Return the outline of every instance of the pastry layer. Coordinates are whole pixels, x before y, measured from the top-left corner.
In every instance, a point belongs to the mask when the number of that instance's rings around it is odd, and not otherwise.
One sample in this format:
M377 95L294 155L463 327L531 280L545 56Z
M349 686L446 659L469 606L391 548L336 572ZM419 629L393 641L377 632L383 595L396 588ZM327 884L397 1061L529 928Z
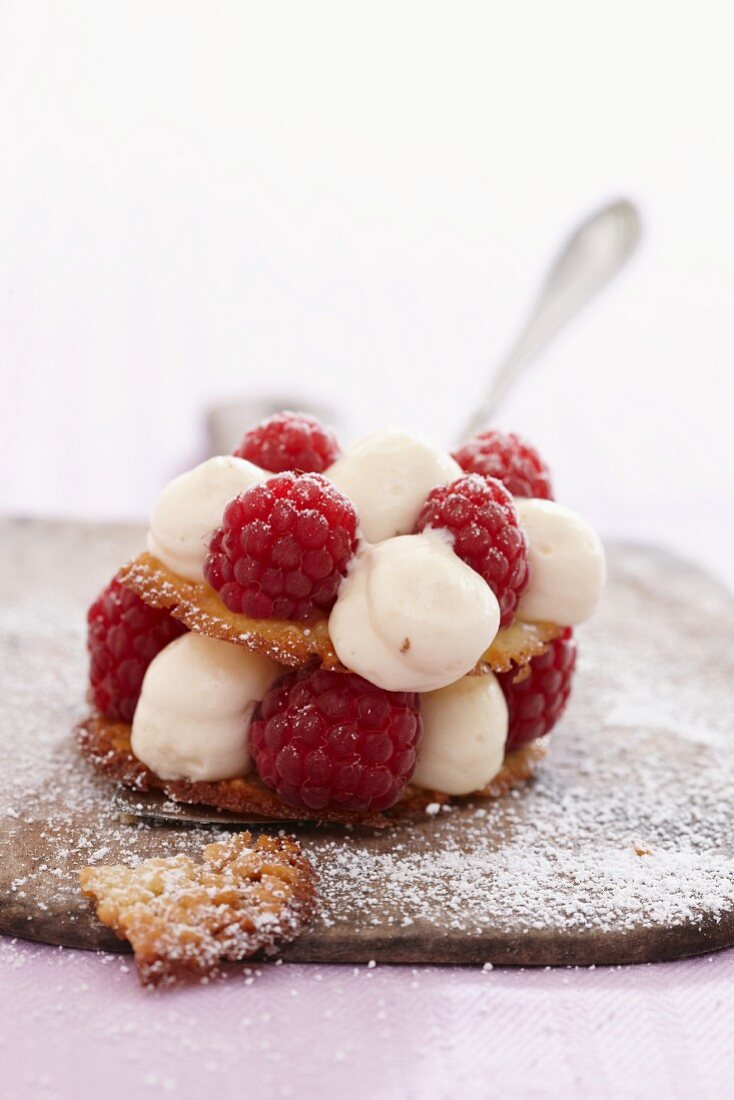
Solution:
M395 818L406 814L423 812L427 805L450 802L452 798L444 793L425 790L409 785L398 804L386 813L359 814L326 810L310 818L285 804L253 774L240 778L210 782L163 781L134 756L130 744L130 726L94 714L76 728L80 748L98 772L112 780L141 791L160 789L172 800L192 804L201 804L240 814L251 814L287 821L315 820L364 825L375 828L388 826ZM546 744L537 740L506 756L501 770L477 796L497 798L522 785L532 776L546 752Z
M219 842L204 846L200 862L183 853L170 857L148 859L134 866L97 864L82 869L80 876L83 893L94 901L98 918L132 946L140 978L145 985L168 984L182 978L206 979L218 970L221 963L237 961L295 939L315 909L315 876L312 866L295 839L265 835L255 838L248 832L238 832Z
M276 620L257 620L229 611L212 588L205 583L189 581L172 572L151 554L146 552L141 554L117 573L120 582L134 591L149 605L169 609L172 615L190 629L217 639L242 645L284 665L298 667L313 657L318 657L324 668L346 671L336 655L329 636L327 616L305 623ZM546 643L559 635L562 628L550 623L528 623L517 621L500 632L474 671L477 675L488 668L496 672L505 672L513 665L522 666L544 651Z

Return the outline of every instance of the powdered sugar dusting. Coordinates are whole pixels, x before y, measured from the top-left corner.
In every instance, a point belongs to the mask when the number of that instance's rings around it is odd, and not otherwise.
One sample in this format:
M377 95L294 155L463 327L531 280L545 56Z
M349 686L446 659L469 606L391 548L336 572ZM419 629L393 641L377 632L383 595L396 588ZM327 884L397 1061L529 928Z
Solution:
M433 805L422 818L377 835L356 831L303 829L299 838L318 868L321 912L309 931L287 950L289 958L545 962L559 957L559 942L569 962L631 959L642 931L664 929L675 946L679 930L689 928L688 951L734 940L734 850L730 838L734 807L731 778L734 757L731 646L734 613L731 598L705 576L660 553L626 548L611 553L611 583L598 620L580 632L581 658L576 691L536 783L496 803L488 801L446 810ZM77 875L82 866L197 850L218 835L213 829L150 825L117 813L109 783L97 777L77 755L69 731L84 709L83 617L87 605L117 567L143 541L140 530L33 523L7 526L3 536L1 651L5 704L0 713L0 825L5 853L0 876L0 925L13 933L111 947L111 934L97 924L79 893Z
M397 927L407 915L415 925L437 925L459 935L606 932L623 933L646 927L731 921L734 908L734 863L730 824L734 807L731 637L734 620L732 600L704 576L662 555L660 562L644 551L613 554L612 582L599 619L580 634L582 659L574 698L536 783L496 804L488 803L450 812L388 847L351 840L332 844L322 855L320 866L327 909L324 919L342 920L338 906L328 904L336 883L346 877L358 894L357 910L366 925L383 922L387 913Z

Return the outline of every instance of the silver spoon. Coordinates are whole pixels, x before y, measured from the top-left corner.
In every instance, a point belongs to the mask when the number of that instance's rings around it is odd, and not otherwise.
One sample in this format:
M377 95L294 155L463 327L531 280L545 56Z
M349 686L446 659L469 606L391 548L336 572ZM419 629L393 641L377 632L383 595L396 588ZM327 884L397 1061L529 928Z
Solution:
M518 337L499 365L480 404L465 426L461 439L469 437L486 425L513 384L550 339L569 320L616 275L634 252L641 237L641 225L637 210L629 200L621 199L605 206L581 223L569 237L551 266L534 307Z

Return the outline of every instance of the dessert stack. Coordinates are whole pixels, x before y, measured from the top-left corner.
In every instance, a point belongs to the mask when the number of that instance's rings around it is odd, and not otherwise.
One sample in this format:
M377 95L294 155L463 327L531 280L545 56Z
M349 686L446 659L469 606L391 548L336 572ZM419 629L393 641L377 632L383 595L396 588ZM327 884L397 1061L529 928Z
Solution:
M286 411L248 430L234 454L210 459L166 485L154 508L145 551L122 569L89 609L90 700L95 710L79 729L80 747L102 774L140 790L160 788L171 798L266 817L386 824L391 817L463 796L496 796L530 777L568 700L576 657L573 628L593 614L605 581L604 551L597 535L579 515L554 501L548 468L536 450L517 435L484 431L448 455L423 437L391 429L372 434L343 453L333 433L312 417Z

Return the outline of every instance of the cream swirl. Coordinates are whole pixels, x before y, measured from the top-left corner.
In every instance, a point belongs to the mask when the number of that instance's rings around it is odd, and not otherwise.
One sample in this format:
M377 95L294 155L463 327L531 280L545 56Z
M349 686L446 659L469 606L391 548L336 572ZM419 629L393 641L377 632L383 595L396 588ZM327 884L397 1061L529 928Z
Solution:
M221 523L225 507L229 501L270 475L246 460L232 456L216 456L169 482L162 491L154 507L147 539L148 550L173 571L189 580L202 581L209 536Z
M497 678L491 672L477 676L466 676L445 688L422 695L421 702L423 732L413 782L422 787L455 795L463 795L482 789L499 771L502 766L508 729L508 708Z
M240 646L191 632L177 639L160 652L148 667L133 720L131 743L134 754L160 778L171 780L212 781L245 775L250 769L248 730L253 711L282 670L277 664Z
M352 500L358 512L363 538L373 543L413 531L421 507L430 491L437 486L447 484L462 475L462 470L450 455L436 447L427 439L395 430L386 430L366 437L326 471L326 475Z
M515 502L520 523L528 537L529 583L518 605L518 616L527 621L546 621L568 626L583 622L593 614L600 599L606 577L605 555L602 543L595 531L580 515L554 501L517 498Z
M471 670L492 642L498 630L500 615L498 601L482 577L459 559L445 539L437 531L392 538L365 549L352 563L329 619L329 630L337 655L345 666L388 691L430 691L451 683Z

